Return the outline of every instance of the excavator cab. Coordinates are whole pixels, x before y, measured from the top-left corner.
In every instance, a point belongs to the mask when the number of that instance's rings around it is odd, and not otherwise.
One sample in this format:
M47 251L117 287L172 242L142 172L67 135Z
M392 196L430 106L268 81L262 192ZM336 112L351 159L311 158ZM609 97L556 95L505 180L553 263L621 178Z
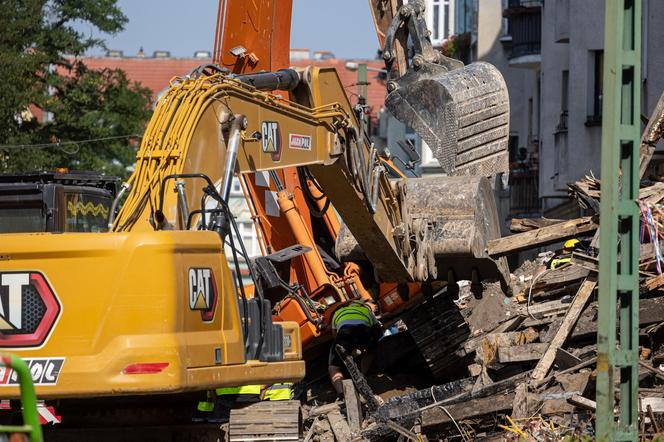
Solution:
M31 172L19 174L0 174L0 233L53 232L108 232L108 222L113 201L115 197L119 178L92 172L57 170Z

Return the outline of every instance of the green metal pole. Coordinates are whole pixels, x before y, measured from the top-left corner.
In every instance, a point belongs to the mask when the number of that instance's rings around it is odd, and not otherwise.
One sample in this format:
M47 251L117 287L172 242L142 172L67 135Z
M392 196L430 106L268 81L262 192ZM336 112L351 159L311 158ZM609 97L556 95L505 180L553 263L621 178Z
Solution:
M599 310L597 380L596 388L597 410L596 417L597 441L635 441L638 437L638 319L639 287L638 274L639 252L639 210L636 202L639 190L639 171L641 48L641 0L606 0L605 5L605 33L602 128L599 279ZM614 418L616 369L619 370L620 392L620 413L617 425ZM618 246L620 246L620 265L618 258ZM620 312L617 316L617 302Z
M358 95L366 100L368 92L368 84L367 63L359 63L358 66Z
M363 105L363 106L367 104L368 96L368 72L366 63L358 63L358 104ZM362 127L362 131L368 130L368 126L369 120L366 114L362 113L361 118Z
M10 368L16 373L20 387L23 423L23 426L2 426L0 432L7 433L28 433L31 442L43 442L43 436L38 414L36 396L31 374L28 366L23 360L13 355L7 354L0 354L0 363L6 367Z

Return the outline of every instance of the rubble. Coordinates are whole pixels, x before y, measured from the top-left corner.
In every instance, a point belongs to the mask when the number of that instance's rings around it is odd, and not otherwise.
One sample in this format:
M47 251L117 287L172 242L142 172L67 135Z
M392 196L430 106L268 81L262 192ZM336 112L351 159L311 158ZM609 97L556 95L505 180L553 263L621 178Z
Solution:
M569 261L551 270L545 266L554 253L544 251L533 261L526 260L512 273L511 294L503 291L499 283L483 282L483 293L478 298L468 284L461 283L457 299L450 299L457 290L443 290L405 316L402 326L412 336L407 340L398 338L403 332L391 337L402 344L397 351L399 358L390 357L391 348L383 348L385 362L381 368L396 367L403 370L420 370L422 379L433 375L433 385L426 387L394 384L392 392L380 392L386 400L377 402L372 391L376 378L366 378L351 366L354 382L344 383L345 402L314 407L306 421L310 429L306 441L343 440L340 431L351 433L350 440L538 440L593 440L595 404L598 256L600 182L590 173L585 179L569 185L569 194L591 215L572 220L528 219L512 220L511 228L516 234L489 242L488 253L493 257L502 257L576 238L588 245L581 251L575 250ZM650 177L642 182L639 200L642 214L640 269L640 359L639 418L641 440L652 440L664 427L664 275L659 241L664 235L664 177ZM641 177L645 175L646 167L664 126L664 94L642 137ZM415 345L422 351L423 362L414 357ZM346 416L343 425L339 424L339 416Z

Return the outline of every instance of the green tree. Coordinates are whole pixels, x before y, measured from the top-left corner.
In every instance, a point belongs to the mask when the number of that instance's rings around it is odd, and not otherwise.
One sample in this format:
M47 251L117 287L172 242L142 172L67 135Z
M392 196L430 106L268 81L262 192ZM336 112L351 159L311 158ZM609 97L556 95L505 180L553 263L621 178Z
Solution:
M78 58L91 48L104 47L102 40L86 36L79 30L85 26L95 29L97 33L113 34L120 31L127 20L117 6L115 0L0 0L0 143L0 171L11 172L59 167L104 171L110 174L127 175L127 167L134 163L135 140L125 136L141 134L150 114L149 107L150 91L136 83L131 83L121 70L89 70ZM40 123L34 116L44 113L49 119ZM94 142L71 143L71 141L102 139ZM42 148L25 145L45 144Z

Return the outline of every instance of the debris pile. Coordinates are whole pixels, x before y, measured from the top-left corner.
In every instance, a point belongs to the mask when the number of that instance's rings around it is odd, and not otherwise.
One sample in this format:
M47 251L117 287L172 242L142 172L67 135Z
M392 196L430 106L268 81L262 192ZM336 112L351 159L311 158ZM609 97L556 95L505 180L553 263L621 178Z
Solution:
M377 400L371 389L374 385L370 376L368 384L349 356L345 361L353 378L344 382L344 401L304 408L308 431L305 441L380 440L560 440L566 438L589 440L594 439L595 385L597 357L596 336L598 324L599 180L590 175L569 186L570 195L591 215L572 220L514 219L511 228L517 234L491 241L487 250L492 257L506 256L572 240L575 246L564 255L550 252L540 253L535 260L523 262L512 274L511 294L504 293L499 283L484 282L483 296L476 298L468 286L461 286L457 300L444 290L415 309L411 318L406 314L400 327L407 329L433 375L434 385ZM640 301L639 323L640 335L639 410L640 434L643 440L649 440L664 429L664 276L660 239L664 237L664 181L663 177L642 182L639 200L641 210ZM656 117L644 134L641 164L642 176L661 132L662 118ZM417 313L418 308L427 313L445 311L445 320L433 323ZM408 347L401 345L400 350L407 354Z

